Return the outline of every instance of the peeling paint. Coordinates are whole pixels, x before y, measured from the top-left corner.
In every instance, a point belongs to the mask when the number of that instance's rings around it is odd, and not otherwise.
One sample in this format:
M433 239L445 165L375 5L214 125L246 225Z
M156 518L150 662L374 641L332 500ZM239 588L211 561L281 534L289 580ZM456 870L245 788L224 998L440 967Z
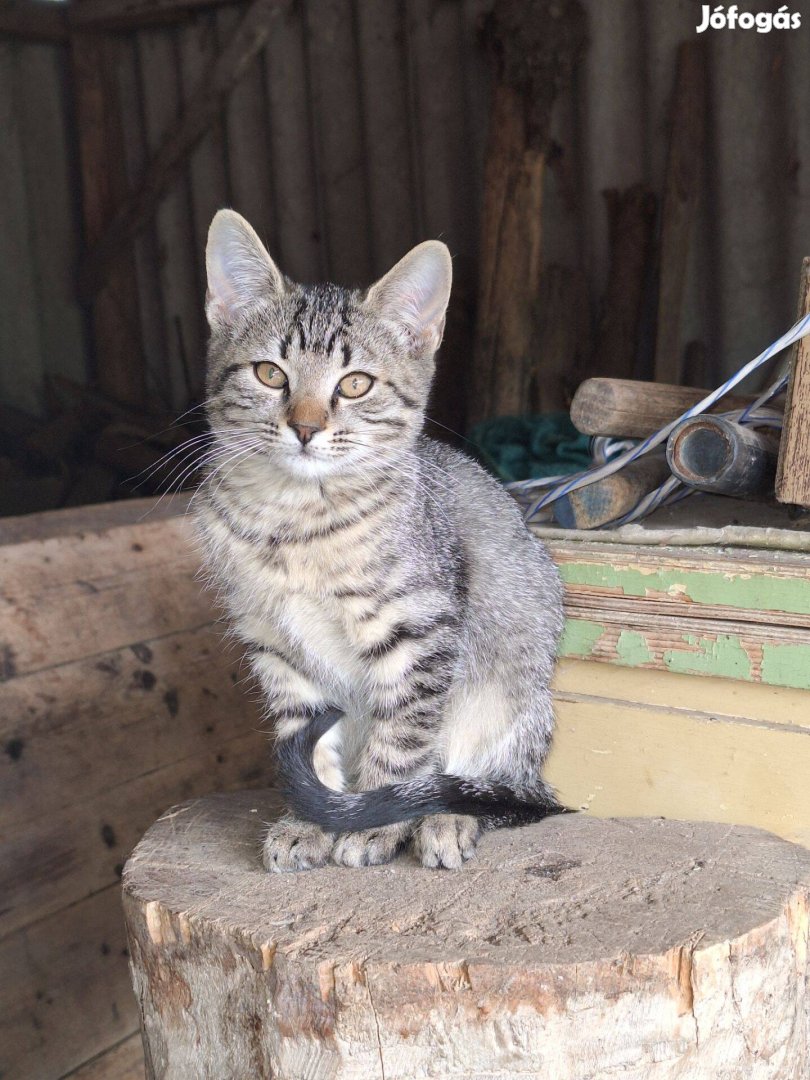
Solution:
M566 584L605 589L630 597L644 597L655 594L672 595L676 594L693 603L753 610L776 611L798 614L810 614L810 575L805 579L797 577L786 578L763 574L686 571L676 569L632 566L616 568L598 563L571 562L561 564L559 569Z
M751 680L751 661L737 635L719 634L715 637L687 634L683 636L685 648L666 650L663 655L663 661L668 670L678 673L705 674L722 677L747 680Z
M617 662L633 667L654 662L654 657L642 632L631 630L622 630L616 644Z
M605 631L604 626L591 620L575 619L566 619L566 621L559 648L560 655L567 656L587 657L591 655L594 647Z
M810 646L789 644L764 644L762 650L761 678L764 683L801 689L810 689Z

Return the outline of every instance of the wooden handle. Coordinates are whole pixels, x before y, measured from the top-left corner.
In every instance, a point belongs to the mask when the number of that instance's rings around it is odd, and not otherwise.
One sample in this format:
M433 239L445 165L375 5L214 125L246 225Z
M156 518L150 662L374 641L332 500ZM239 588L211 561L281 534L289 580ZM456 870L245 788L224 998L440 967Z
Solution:
M637 438L644 438L655 432L703 399L710 391L697 388L613 378L592 378L583 382L576 391L571 406L571 421L582 434ZM722 411L743 408L755 399L750 395L726 395L711 411Z
M759 432L721 417L701 416L686 421L673 431L667 443L667 460L672 473L684 482L701 490L739 497L771 494L773 490L778 450L778 437L770 432Z
M595 528L615 520L630 510L644 497L660 485L671 474L663 454L654 453L629 464L614 474L570 493L554 503L554 515L559 524L567 528L588 529Z

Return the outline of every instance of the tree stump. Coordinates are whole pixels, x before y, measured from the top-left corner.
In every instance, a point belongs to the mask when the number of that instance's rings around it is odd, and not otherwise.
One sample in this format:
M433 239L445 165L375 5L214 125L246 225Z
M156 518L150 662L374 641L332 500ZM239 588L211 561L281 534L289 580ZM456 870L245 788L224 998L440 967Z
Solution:
M720 1080L810 1076L807 975L810 852L756 829L658 820L603 820L573 816L484 836L477 858L457 873L422 869L407 856L384 867L355 870L334 867L293 875L268 875L260 866L261 825L278 811L273 794L253 793L206 798L172 809L149 830L126 866L124 889L133 978L141 1009L148 1076L161 1078L314 1080L519 1077L523 1080Z

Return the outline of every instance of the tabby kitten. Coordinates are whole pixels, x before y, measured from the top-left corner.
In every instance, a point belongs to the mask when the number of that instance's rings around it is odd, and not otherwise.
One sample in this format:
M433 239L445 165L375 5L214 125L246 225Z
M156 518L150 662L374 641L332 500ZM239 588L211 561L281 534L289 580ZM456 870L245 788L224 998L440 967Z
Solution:
M206 405L214 441L196 503L206 563L247 651L274 726L291 815L269 826L263 850L264 864L271 871L302 870L333 862L354 867L385 862L409 841L425 866L456 868L474 852L481 821L507 824L561 811L540 773L554 727L549 687L562 620L561 585L549 555L528 532L512 499L473 460L421 434L451 286L451 259L444 243L422 242L367 291L295 284L280 273L253 230L238 214L223 209L212 220L207 247L209 346Z

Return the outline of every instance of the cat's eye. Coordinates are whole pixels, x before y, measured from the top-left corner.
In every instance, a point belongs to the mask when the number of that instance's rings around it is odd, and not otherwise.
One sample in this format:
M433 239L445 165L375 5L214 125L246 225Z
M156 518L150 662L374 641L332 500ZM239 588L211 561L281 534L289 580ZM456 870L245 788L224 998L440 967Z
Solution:
M268 361L265 361L254 364L254 370L257 378L266 386L275 389L282 389L286 387L288 383L287 376L280 367L274 363Z
M373 384L374 380L370 375L362 372L353 372L343 377L338 384L337 389L338 394L346 398L356 399L361 397L368 393Z

